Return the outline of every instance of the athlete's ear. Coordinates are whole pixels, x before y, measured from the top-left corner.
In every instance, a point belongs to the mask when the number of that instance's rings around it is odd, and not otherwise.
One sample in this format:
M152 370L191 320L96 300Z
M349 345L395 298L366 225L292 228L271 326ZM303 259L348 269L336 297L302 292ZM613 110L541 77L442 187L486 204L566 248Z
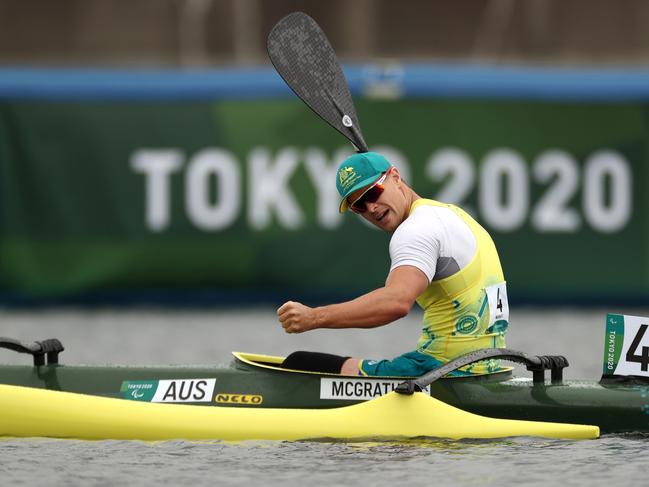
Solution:
M395 178L396 181L400 181L402 179L398 170L395 166L393 166L390 172L390 176L394 178Z

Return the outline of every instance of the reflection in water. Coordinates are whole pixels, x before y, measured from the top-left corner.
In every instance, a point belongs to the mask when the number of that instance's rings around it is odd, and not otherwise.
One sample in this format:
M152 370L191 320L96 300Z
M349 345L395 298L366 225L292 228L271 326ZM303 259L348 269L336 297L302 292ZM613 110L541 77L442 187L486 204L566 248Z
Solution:
M305 441L295 442L251 441L232 443L213 441L194 442L178 441L159 442L50 440L42 439L8 440L0 441L1 470L8 485L30 476L46 477L55 484L73 480L71 485L110 479L110 484L131 483L137 477L139 486L144 471L149 484L179 482L206 485L206 479L218 479L218 485L239 485L252 481L271 486L285 486L293 481L315 485L354 485L393 486L396 481L415 483L428 481L434 473L437 485L512 485L524 478L526 485L546 485L550 479L560 479L563 485L602 485L619 482L618 467L624 465L625 482L644 483L647 435L615 435L596 440L570 441L517 438L501 440L467 440L457 441L427 438L384 442L373 441L348 443L343 442ZM39 458L36 463L29 459Z

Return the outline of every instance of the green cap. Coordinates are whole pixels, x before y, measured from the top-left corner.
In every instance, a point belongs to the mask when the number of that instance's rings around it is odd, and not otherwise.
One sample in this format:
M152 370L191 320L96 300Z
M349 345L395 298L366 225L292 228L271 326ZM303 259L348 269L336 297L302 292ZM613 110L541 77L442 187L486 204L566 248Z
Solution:
M340 213L345 212L348 206L347 199L348 196L359 189L374 183L379 177L392 166L382 155L372 152L366 152L364 153L357 153L349 157L342 162L338 169L336 183L337 189L342 199L339 208Z

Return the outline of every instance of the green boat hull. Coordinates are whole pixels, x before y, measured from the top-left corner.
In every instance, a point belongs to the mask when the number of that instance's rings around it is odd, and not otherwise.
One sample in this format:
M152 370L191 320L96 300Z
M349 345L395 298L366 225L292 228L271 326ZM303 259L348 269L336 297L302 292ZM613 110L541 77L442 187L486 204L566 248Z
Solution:
M192 366L143 367L129 366L74 366L57 364L34 366L0 365L0 383L130 400L254 408L284 408L317 409L347 406L383 395L392 390L403 379L393 378L359 378L317 373L284 370L277 366L282 358L247 354L237 354L228 367ZM429 392L433 397L458 408L487 417L598 425L603 433L649 432L649 385L605 385L592 381L565 381L561 384L533 383L531 379L513 377L510 370L488 376L445 378L432 383Z

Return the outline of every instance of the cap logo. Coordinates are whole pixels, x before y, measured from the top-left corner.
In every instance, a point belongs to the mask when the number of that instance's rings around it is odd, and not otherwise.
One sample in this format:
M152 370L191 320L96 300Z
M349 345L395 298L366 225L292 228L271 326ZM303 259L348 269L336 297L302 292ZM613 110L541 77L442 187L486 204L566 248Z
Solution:
M345 127L352 127L353 123L351 118L347 115L344 115L342 119L342 122Z
M355 171L353 167L349 166L345 166L338 171L338 175L340 186L344 189L342 190L346 192L360 177Z

